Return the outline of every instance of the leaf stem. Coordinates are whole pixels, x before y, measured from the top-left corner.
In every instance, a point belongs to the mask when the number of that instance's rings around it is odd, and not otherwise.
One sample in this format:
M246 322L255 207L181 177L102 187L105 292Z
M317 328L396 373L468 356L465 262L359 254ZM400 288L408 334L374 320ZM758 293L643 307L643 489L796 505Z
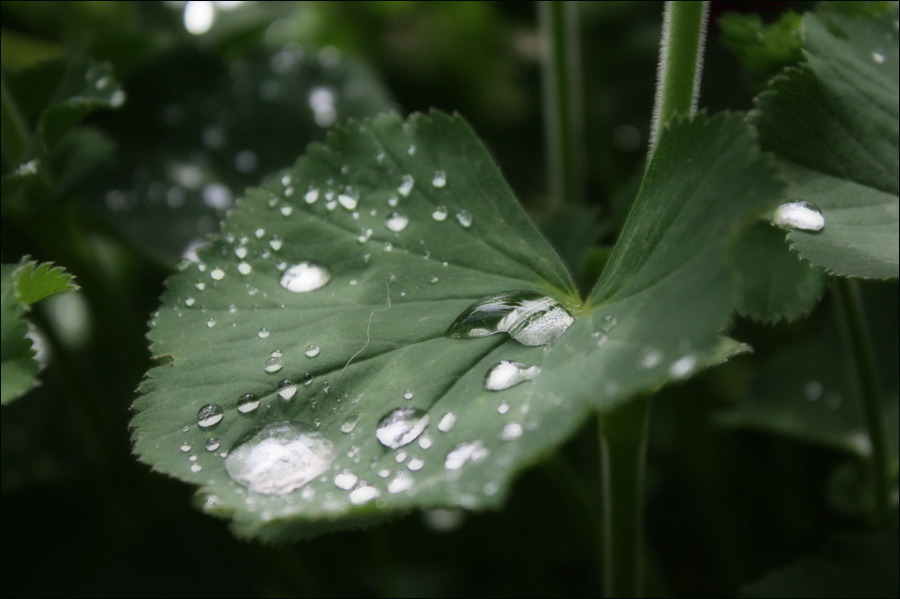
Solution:
M604 518L604 584L606 597L639 597L641 593L641 549L643 533L643 483L650 395L646 394L634 398L601 415L600 422Z
M578 3L555 0L539 2L539 21L544 43L543 70L544 119L546 143L546 158L550 180L550 187L554 202L569 205L580 205L584 204L585 186L583 109L581 74L579 54Z
M650 147L648 159L653 155L661 132L665 125L677 115L682 114L693 116L696 110L700 86L708 9L708 2L693 1L669 2L665 5L655 100L650 136Z
M838 310L846 342L849 347L852 369L862 401L866 424L872 449L869 463L873 484L874 514L877 523L883 522L889 513L891 487L889 469L889 451L887 439L883 399L876 369L875 357L858 283L851 279L837 278L834 287Z

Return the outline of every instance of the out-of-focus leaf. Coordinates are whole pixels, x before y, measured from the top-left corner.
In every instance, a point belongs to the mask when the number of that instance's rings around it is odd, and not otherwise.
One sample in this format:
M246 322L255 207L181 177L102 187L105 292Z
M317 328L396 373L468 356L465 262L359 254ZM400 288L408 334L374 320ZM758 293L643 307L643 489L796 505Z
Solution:
M803 19L800 15L790 10L783 13L777 22L765 25L758 14L726 14L719 17L718 24L722 32L722 43L736 54L748 75L754 88L762 88L766 82L781 71L784 67L798 64L802 59L802 47L803 43L802 28Z

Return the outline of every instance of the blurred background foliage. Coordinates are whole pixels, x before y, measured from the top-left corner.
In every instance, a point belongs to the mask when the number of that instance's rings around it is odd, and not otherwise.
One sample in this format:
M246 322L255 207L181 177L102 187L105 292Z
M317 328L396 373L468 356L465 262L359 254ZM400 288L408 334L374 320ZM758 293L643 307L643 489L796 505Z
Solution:
M522 476L503 513L428 512L380 526L278 547L234 539L224 524L193 508L190 487L151 472L131 457L128 424L135 387L151 362L144 335L167 274L212 232L242 192L293 161L337 123L391 109L406 113L434 108L461 113L484 140L518 196L560 250L584 287L596 277L630 205L642 166L652 106L662 7L658 2L580 2L590 215L561 211L546 193L540 71L541 41L533 2L2 2L3 150L2 257L7 264L26 254L67 267L82 290L48 299L32 312L46 363L39 388L2 411L2 520L0 592L5 596L293 595L476 596L598 596L599 471L596 426L588 426L545 463ZM731 333L757 351L658 394L652 413L647 490L648 591L656 595L731 596L771 571L819 551L837 532L865 530L857 414L846 415L845 367L828 295L811 316L789 325L765 326L740 318ZM713 3L700 105L711 111L751 109L753 97L779 68L799 60L799 47L790 40L806 2ZM896 283L865 285L867 306L876 316L884 386L896 407L898 301ZM868 548L895 561L887 580L870 580L872 594L896 587L896 533L879 546L841 537L858 554ZM806 558L803 576L815 577L816 558ZM750 16L720 18L733 10Z

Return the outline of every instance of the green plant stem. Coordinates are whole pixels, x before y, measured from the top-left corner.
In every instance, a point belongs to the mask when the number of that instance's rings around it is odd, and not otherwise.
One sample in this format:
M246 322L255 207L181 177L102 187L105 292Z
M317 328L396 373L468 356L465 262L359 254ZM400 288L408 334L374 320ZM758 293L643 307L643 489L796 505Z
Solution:
M4 157L11 166L17 166L24 157L30 143L30 135L24 119L12 94L8 88L4 77L0 76L0 124L2 124L2 143L4 150Z
M604 518L604 584L606 597L637 597L641 595L641 549L643 533L643 486L648 416L650 404L650 394L639 396L601 415L600 422Z
M696 110L701 78L708 8L708 2L690 1L673 2L668 0L665 6L653 117L651 126L649 158L653 155L660 133L666 124L679 114L693 116Z
M850 355L852 367L860 393L867 427L872 449L869 464L873 485L874 515L877 523L883 522L889 513L890 499L889 450L887 441L884 403L878 380L873 347L857 281L837 277L834 289L843 330Z
M546 157L553 199L557 204L580 205L584 204L585 188L583 106L579 50L578 19L578 2L539 1L539 20L544 42L543 80L544 98L544 118L546 141Z

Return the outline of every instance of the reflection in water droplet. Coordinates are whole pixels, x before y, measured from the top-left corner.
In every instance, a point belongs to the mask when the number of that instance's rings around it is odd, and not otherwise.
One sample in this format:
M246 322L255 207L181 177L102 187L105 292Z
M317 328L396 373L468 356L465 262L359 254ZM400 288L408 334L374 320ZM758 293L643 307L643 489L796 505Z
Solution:
M381 443L390 448L395 449L406 445L414 441L425 429L429 422L429 416L427 412L414 408L399 408L389 413L381 419L376 430L376 436Z
M260 404L260 399L255 393L248 393L241 396L238 401L237 410L241 413L249 413L257 409Z
M334 476L334 483L336 487L345 490L350 490L355 485L358 480L358 476L346 470Z
M298 388L297 384L289 379L285 379L280 383L278 387L277 394L283 399L288 400L292 398L296 393Z
M432 216L435 221L441 222L447 219L448 213L448 209L444 206L438 206L433 210Z
M399 232L406 228L409 222L409 217L397 212L393 212L385 219L385 224L387 228L394 232Z
M363 486L356 489L349 494L349 500L354 505L362 505L380 496L380 492L377 488L370 486Z
M505 332L524 345L531 346L545 345L554 341L562 335L575 320L562 305L551 297L528 291L515 291L488 296L469 306L450 326L447 332L448 336L455 338L475 338Z
M224 411L221 406L214 404L209 404L204 406L198 411L197 418L197 423L200 428L207 428L216 425L224 418Z
M286 421L273 423L252 431L243 437L229 453L224 462L225 471L235 482L255 492L270 495L283 495L305 485L327 470L335 459L335 452L332 443L310 426L294 422Z
M786 202L776 209L774 217L774 224L782 228L813 232L820 231L825 227L825 221L820 209L814 203L803 201Z
M434 173L432 181L432 185L437 188L442 188L446 185L447 181L446 175L444 171L439 170Z
M449 432L455 427L457 420L457 416L451 412L447 412L441 419L438 424L438 429L442 432Z
M405 471L402 470L397 472L393 479L388 482L387 489L389 494L396 494L408 490L414 485L415 481L412 475Z
M295 292L306 292L315 290L320 288L327 284L331 279L331 274L329 270L319 265L307 261L303 261L287 269L282 276L280 280L281 286L290 291Z
M307 358L313 358L319 355L321 349L316 345L312 344L307 347L305 354Z
M472 441L459 444L449 451L445 460L445 469L450 470L458 470L463 467L466 463L479 461L490 455L488 450L481 441Z
M540 374L541 370L538 366L527 366L521 363L517 362L503 360L490 369L486 376L484 384L485 389L491 391L501 391L512 387L523 382L533 380Z
M459 211L456 215L457 220L463 227L468 228L471 226L473 221L472 216L468 211L463 209Z
M414 179L412 175L407 174L403 176L401 185L398 187L398 191L402 196L407 197L411 192L414 186Z

